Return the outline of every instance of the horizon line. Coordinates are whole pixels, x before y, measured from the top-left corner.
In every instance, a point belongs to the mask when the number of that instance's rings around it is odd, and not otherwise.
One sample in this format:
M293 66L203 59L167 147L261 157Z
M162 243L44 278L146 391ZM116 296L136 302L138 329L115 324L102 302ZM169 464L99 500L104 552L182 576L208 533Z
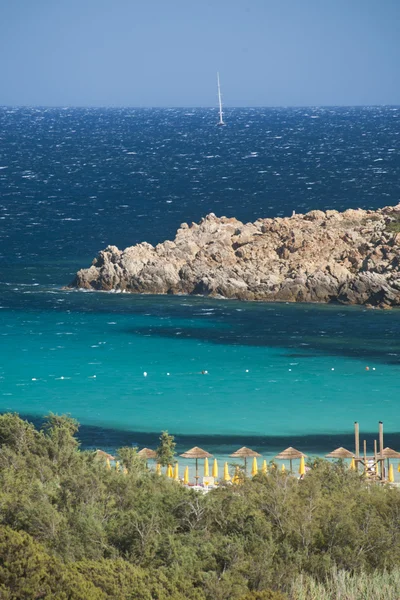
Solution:
M181 106L167 105L163 106L153 105L150 106L138 105L107 104L103 105L89 104L85 105L62 104L57 105L49 104L0 104L0 109L17 109L22 108L45 109L66 109L70 108L77 109L120 109L147 110L154 110L158 109L165 110L214 110L218 111L218 107L213 105L207 106ZM368 104L324 104L262 105L224 105L224 109L297 109L301 108L306 109L358 108L400 108L400 104Z

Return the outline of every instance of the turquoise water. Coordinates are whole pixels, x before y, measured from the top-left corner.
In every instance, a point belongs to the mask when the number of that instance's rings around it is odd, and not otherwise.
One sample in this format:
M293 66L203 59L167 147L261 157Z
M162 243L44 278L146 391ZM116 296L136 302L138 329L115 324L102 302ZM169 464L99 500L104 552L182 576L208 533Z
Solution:
M144 433L154 446L160 430L168 429L183 440L205 438L207 446L234 445L238 436L266 451L283 441L300 438L308 448L313 435L320 437L319 447L329 446L329 435L346 442L342 434L351 434L353 421L358 420L364 432L375 432L379 420L384 420L386 432L398 432L398 382L400 367L397 363L399 312L367 311L361 308L307 305L272 305L177 297L148 297L119 294L64 292L55 290L34 292L31 287L28 294L43 298L36 303L49 303L50 310L12 311L3 309L0 313L2 355L0 408L37 417L51 412L69 413L84 424L117 434L126 431L141 442ZM386 336L385 351L374 348L374 328L380 348Z
M128 443L155 447L160 430L167 429L177 436L179 450L198 444L223 457L244 444L271 455L291 444L309 453L323 453L340 445L353 447L352 422L358 420L371 450L379 419L385 422L386 444L400 449L398 398L400 359L400 311L369 311L360 307L244 303L200 298L139 296L62 291L79 267L88 266L96 252L110 243L121 247L145 240L154 244L172 236L181 222L196 220L211 211L248 220L316 209L374 208L399 202L400 161L395 149L400 131L399 110L395 107L370 108L236 109L227 112L228 127L216 129L213 110L0 109L0 411L16 411L38 422L47 412L68 413L80 421L83 446L111 448Z

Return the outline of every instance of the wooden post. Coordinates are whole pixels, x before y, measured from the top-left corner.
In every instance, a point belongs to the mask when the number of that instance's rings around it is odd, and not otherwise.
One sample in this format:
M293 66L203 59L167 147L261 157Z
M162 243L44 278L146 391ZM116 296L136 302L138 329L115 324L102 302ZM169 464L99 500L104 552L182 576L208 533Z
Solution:
M375 472L376 476L379 476L379 466L377 454L377 440L374 440L374 454Z
M363 441L364 459L364 472L367 477L367 463L366 446L366 440Z
M356 471L358 471L359 448L359 426L358 422L356 422L354 423L355 433L355 445Z
M383 424L380 420L379 423L379 444L380 458L381 478L382 482L385 478L384 474L385 470L384 466L383 447Z

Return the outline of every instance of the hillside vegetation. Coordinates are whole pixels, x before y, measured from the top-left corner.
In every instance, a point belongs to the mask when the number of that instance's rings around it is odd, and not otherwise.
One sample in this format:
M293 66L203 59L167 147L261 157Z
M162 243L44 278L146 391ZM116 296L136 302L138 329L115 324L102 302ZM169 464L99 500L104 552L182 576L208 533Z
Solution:
M238 485L224 485L204 496L150 470L132 449L121 449L118 454L128 473L107 468L104 461L92 452L80 450L77 436L78 424L70 418L49 415L41 431L13 414L0 415L0 599L125 600L295 600L309 599L394 600L400 598L400 492L396 489L368 484L343 464L317 460L303 481L277 470L267 475L259 475Z

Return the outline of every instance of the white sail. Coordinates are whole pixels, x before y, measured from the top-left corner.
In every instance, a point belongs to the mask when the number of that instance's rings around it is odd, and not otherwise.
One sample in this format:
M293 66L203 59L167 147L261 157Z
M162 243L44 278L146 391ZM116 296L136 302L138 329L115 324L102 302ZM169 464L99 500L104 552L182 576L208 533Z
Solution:
M218 125L221 126L225 125L223 118L222 103L220 85L219 72L217 72L217 81L218 91L219 111L219 120Z

